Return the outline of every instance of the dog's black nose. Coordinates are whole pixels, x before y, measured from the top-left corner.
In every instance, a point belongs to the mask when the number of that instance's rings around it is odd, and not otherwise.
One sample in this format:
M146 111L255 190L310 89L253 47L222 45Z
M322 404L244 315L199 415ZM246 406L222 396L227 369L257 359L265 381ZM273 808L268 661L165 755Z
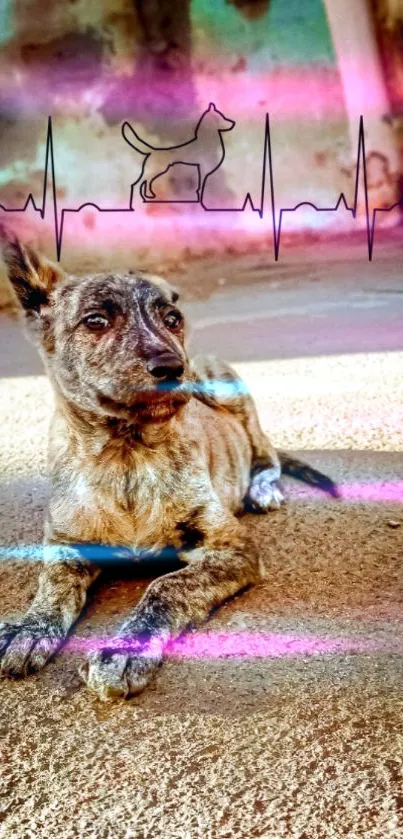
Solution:
M169 354L162 354L148 361L147 368L148 372L156 379L174 381L172 380L180 379L184 371L184 366L180 359L177 356Z

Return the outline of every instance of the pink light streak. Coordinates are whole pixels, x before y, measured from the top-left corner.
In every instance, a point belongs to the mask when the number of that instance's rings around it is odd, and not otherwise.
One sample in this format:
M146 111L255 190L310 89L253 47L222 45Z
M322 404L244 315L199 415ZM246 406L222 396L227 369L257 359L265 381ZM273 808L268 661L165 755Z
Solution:
M346 114L342 85L337 68L301 64L297 66L281 66L258 72L247 70L235 73L224 68L214 75L196 72L191 77L192 92L184 90L184 97L189 96L189 118L196 99L201 109L213 100L229 112L233 119L259 119L263 111L269 110L271 114L284 119L304 118L308 120L322 118L336 119L345 118ZM104 105L110 98L114 101L117 121L129 118L146 121L151 108L162 114L164 105L159 90L159 76L147 78L146 82L135 72L120 79L107 73L97 73L96 80L83 82L75 71L77 67L72 61L69 67L64 67L62 75L50 74L45 64L27 69L20 65L9 69L6 77L0 75L0 88L9 93L11 82L14 113L27 115L46 112L52 103L54 115L59 111L72 118L82 115L83 110L101 111ZM372 92L372 85L366 87L365 104L366 116L377 115L379 110L378 98ZM360 114L362 107L361 85L352 74L350 82L352 89L351 98ZM144 107L142 101L143 88L146 83ZM361 80L370 75L362 70ZM172 83L174 90L177 85L176 78ZM180 117L184 115L186 109L182 107ZM366 67L364 55L362 67ZM32 88L36 95L32 98Z
M366 501L387 503L389 502L403 504L403 481L379 481L377 482L359 482L344 484L340 488L342 500L353 501Z
M298 658L322 655L369 654L379 653L390 654L403 654L403 638L383 640L360 637L326 637L320 636L277 633L239 632L210 632L191 633L169 643L165 653L167 657L187 659L262 658ZM91 638L70 638L65 647L70 653L93 653L112 646L114 638L100 636Z
M343 502L374 502L403 504L403 481L377 481L371 482L358 481L354 482L337 484L340 495L340 499L334 503L339 504ZM324 498L323 492L313 487L304 485L299 485L300 492L303 497L313 498L317 499ZM291 498L295 497L297 485L293 483L291 491L288 491L291 485L287 479L287 495Z

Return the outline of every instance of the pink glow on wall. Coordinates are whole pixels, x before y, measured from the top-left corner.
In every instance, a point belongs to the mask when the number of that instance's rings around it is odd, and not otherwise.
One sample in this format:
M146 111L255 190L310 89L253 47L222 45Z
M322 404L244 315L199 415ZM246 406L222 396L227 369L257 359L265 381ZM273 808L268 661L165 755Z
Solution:
M299 118L314 119L327 117L337 119L346 115L342 87L337 69L324 66L301 65L296 67L279 67L263 72L244 71L235 74L224 70L220 75L194 74L193 79L194 91L201 110L214 100L219 107L229 112L232 118L255 119L267 110L281 118ZM147 107L143 109L139 77L124 76L120 82L105 73L87 87L76 81L74 71L68 83L59 85L45 71L41 72L32 69L28 76L19 71L13 76L12 70L6 77L0 75L0 89L9 92L11 84L13 95L13 112L23 115L46 113L52 103L54 115L60 111L65 116L74 118L81 113L83 107L102 112L103 105L113 95L116 121L132 118L147 121L147 116L153 108L152 86L149 79L146 93ZM378 111L378 101L376 97L371 95L371 86L367 87L365 105L366 117ZM361 88L357 81L355 93L354 73L351 79L351 98L357 100L357 114L362 111ZM190 120L194 115L183 110L180 116ZM33 86L37 95L31 97ZM157 98L154 106L160 105Z

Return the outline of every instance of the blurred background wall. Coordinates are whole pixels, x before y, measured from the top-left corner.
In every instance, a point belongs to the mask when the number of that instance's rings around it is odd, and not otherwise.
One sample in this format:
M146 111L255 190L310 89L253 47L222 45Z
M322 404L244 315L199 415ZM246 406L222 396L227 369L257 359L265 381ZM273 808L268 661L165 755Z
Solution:
M226 161L206 182L204 199L210 208L241 207L248 192L257 207L261 191L265 114L270 112L276 207L293 207L302 200L332 208L342 190L348 202L353 203L359 110L364 114L368 141L370 201L373 206L388 206L398 199L401 168L403 93L403 30L401 0L349 0L349 9L338 24L334 0L172 0L74 0L50 4L45 0L4 0L0 6L0 205L19 210L31 192L37 208L42 205L48 115L52 117L55 163L55 191L59 224L62 207L81 208L81 212L65 214L61 260L68 269L77 271L134 264L160 268L179 259L228 250L269 249L271 242L271 207L262 219L247 206L243 213L206 213L198 204L179 203L194 196L194 173L188 166L175 166L158 181L157 199L179 199L177 203L143 203L135 188L132 212L128 212L132 184L139 176L143 159L121 139L121 124L127 119L143 139L155 146L170 146L189 140L203 111L212 102L237 125L225 135ZM329 233L346 233L355 226L348 212L316 214L307 207L287 218L282 231L285 237L319 235L321 229ZM52 180L49 176L44 220L30 203L25 213L3 214L53 257L55 253ZM361 38L353 26L358 10L369 25ZM356 86L357 121L348 106L350 85ZM371 77L380 87L376 96L366 79ZM102 213L90 204L123 212ZM387 112L379 113L384 96ZM398 224L396 214L387 221Z

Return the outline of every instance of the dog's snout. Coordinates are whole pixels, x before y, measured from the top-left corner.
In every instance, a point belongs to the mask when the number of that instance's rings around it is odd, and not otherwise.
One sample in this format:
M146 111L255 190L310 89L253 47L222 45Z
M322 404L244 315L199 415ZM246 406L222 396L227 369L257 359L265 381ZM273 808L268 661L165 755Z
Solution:
M153 358L148 362L147 367L148 372L155 378L159 380L167 380L171 381L181 378L184 372L184 366L181 360L176 355L166 354L162 354Z

